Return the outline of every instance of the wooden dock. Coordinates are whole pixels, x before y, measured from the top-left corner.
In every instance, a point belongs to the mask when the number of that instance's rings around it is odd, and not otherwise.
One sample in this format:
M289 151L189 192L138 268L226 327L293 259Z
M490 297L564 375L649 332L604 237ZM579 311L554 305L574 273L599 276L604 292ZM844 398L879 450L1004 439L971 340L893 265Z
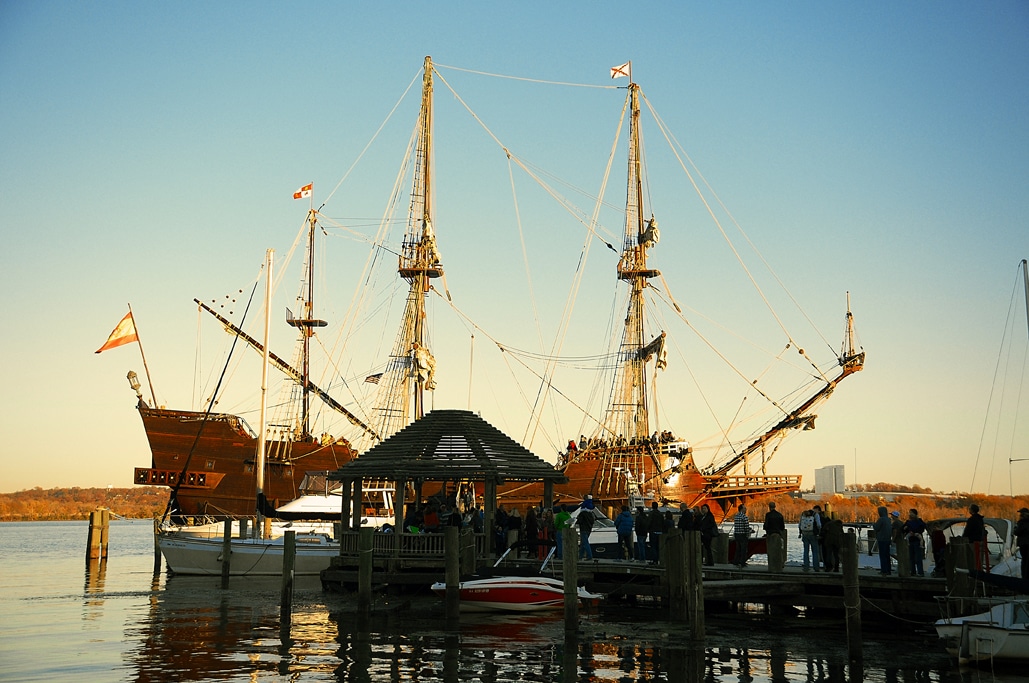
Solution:
M751 564L743 570L727 563L702 567L704 603L712 608L733 609L743 605L762 605L769 609L844 610L844 581L842 573L806 572L798 567L786 567L779 571L770 571L766 565ZM862 617L871 619L895 617L926 622L940 618L937 596L948 594L946 582L943 578L882 576L876 570L858 570L858 583ZM635 561L598 559L577 562L577 579L590 591L604 594L611 603L663 603L670 598L670 583L667 567ZM420 546L402 549L381 547L372 553L372 582L381 590L400 591L426 587L445 578L442 534L419 540ZM349 552L345 550L322 575L323 586L330 590L351 590L356 588L359 575L356 546ZM470 552L465 552L461 565L462 577L482 570L498 575L535 573L540 563L535 559L508 559L497 569L487 567ZM543 573L561 577L564 571L562 560L553 560Z

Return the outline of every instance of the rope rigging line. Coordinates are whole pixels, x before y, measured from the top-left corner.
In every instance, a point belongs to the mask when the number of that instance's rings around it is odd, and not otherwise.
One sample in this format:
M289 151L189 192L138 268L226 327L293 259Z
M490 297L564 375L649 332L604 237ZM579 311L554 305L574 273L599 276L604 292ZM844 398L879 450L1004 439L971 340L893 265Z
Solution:
M437 69L442 68L468 73L496 78L543 84L598 89L618 89L620 86L590 84L556 81L514 76L481 71L436 63L433 63L433 69L442 80L442 78Z
M676 158L698 197L736 259L783 333L816 370L821 371L799 343L795 341L748 267L712 208L707 198L701 191L696 180L683 160L683 156L689 161L689 165L696 169L696 165L683 149L680 154L681 147L668 130L645 95L641 91L641 95ZM703 176L698 169L697 174L745 239L797 307L803 313L796 301L773 271L738 223ZM835 350L822 336L823 340L835 355ZM804 314L805 319L811 320Z

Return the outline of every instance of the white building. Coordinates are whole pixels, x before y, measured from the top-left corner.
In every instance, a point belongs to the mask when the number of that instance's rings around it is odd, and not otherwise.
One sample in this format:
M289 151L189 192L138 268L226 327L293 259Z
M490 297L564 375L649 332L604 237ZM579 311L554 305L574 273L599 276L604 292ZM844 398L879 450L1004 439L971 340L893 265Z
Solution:
M815 494L818 495L843 493L845 489L845 469L843 465L834 465L821 468L815 470Z

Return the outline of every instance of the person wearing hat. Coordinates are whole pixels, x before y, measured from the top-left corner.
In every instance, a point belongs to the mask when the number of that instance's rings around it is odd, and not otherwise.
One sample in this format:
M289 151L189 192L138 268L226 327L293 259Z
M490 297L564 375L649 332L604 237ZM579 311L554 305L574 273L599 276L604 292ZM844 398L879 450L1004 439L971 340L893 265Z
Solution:
M898 545L904 538L903 524L900 519L900 512L895 510L890 512L891 525L892 531L892 541L894 545Z
M988 571L990 567L989 558L989 553L986 542L987 538L984 519L980 512L979 506L973 503L969 507L969 516L966 522L962 535L973 547L975 570Z
M1022 507L1019 511L1019 518L1016 522L1014 533L1021 558L1021 578L1024 580L1029 580L1029 508Z

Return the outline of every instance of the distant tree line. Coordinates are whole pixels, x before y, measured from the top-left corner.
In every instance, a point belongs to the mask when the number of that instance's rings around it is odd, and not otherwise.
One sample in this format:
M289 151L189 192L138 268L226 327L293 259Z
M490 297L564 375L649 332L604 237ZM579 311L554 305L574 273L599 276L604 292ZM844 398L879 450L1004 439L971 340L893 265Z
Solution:
M872 493L850 497L839 495L825 495L815 498L810 495L805 499L785 494L754 501L750 504L748 512L751 519L762 520L767 508L767 502L774 501L777 508L789 522L797 522L802 512L817 504L824 510L829 506L834 516L848 523L874 522L878 516L877 507L884 506L890 511L898 511L905 520L909 509L916 509L922 519L927 520L955 517L967 517L969 504L977 503L985 517L1018 519L1017 509L1029 506L1029 494L1015 497L964 493L944 495L935 495L919 486L903 487L880 483L864 487Z
M29 490L0 494L0 521L53 521L87 519L90 512L99 507L109 508L115 515L128 518L152 518L163 514L169 496L168 489L153 487L113 488L66 488L44 489L37 487Z

